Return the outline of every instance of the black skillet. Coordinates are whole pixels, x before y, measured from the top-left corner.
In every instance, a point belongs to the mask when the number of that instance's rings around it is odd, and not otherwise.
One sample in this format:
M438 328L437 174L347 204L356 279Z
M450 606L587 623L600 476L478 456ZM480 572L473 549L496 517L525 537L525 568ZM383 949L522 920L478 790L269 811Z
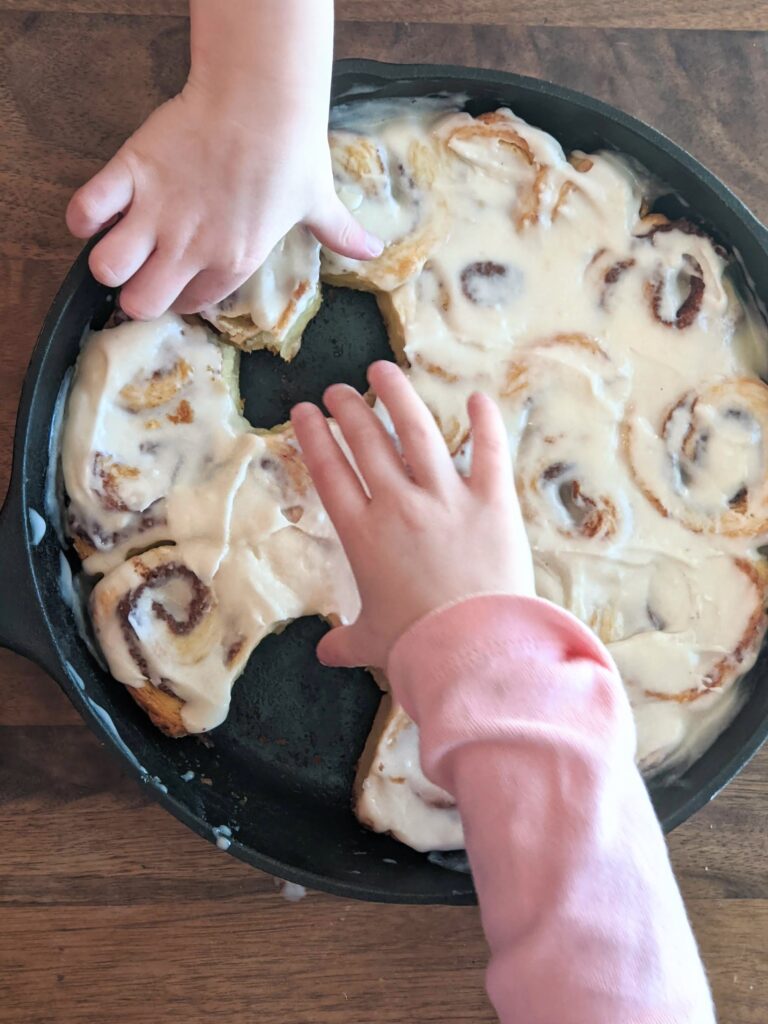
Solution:
M176 742L161 736L118 683L104 672L79 634L72 611L61 597L62 551L50 523L38 544L39 514L45 517L45 485L52 417L62 379L75 360L84 329L105 324L115 298L89 276L85 251L71 269L46 319L26 375L16 429L12 482L0 519L0 643L35 660L54 677L97 735L173 814L205 838L226 847L239 858L281 877L344 896L378 901L465 904L475 901L471 878L358 826L349 806L354 769L378 703L378 691L366 673L322 669L312 651L324 628L316 620L304 620L258 647L236 687L231 714L206 745L193 737ZM497 72L438 66L396 66L363 61L342 61L336 67L333 87L334 103L359 97L409 97L444 92L467 94L469 111L477 113L504 105L556 136L566 149L611 147L635 157L671 186L718 241L739 252L758 296L768 303L768 232L718 180L666 137L599 101L540 81ZM308 330L300 355L289 368L265 353L243 359L241 386L252 423L267 426L286 420L291 404L300 399L318 400L325 386L340 379L363 389L365 367L375 358L389 356L388 342L371 296L327 288L324 308ZM747 681L752 694L732 725L682 778L652 785L653 801L665 828L672 829L714 796L747 762L768 735L767 655L765 651ZM676 200L667 199L674 216Z

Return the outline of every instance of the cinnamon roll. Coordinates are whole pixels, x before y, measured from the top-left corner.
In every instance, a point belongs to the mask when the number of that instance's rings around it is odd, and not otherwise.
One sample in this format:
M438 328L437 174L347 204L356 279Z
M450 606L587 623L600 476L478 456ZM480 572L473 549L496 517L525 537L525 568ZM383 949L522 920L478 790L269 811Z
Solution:
M299 350L304 329L318 311L321 303L320 278L320 245L306 227L297 224L278 244L258 270L228 298L202 311L202 316L220 330L231 343L246 351L269 349L289 362Z
M326 249L322 259L322 276L326 282L369 291L390 292L414 276L447 236L448 214L438 186L438 163L434 148L420 121L414 118L412 125L407 122L382 123L374 136L340 128L329 133L336 192L362 225L386 244L382 255L370 261L353 260Z
M144 547L172 537L168 534L166 500L172 488L185 484L196 486L207 478L210 465L228 450L233 437L243 429L238 406L235 352L224 353L205 328L189 324L171 313L151 323L129 322L90 335L81 353L68 403L62 438L62 475L68 503L66 517L71 535L90 572L99 572L120 562L131 547Z
M699 561L627 547L619 557L606 558L595 550L538 552L536 556L537 592L567 608L593 630L607 646L618 667L638 719L638 760L642 769L651 772L671 763L679 764L686 753L701 753L699 721L709 721L709 707L732 702L726 691L753 665L765 632L768 583L764 563L715 554Z
M394 292L377 296L393 349L401 363L408 368L411 381L433 413L451 450L456 452L467 440L469 428L465 402L474 389L495 390L498 373L510 349L509 341L524 289L524 273L519 267L509 261L468 259L459 245L454 252L453 243L447 243L441 255L431 258L415 278Z
M613 299L616 288L622 280L626 279L630 271L635 267L636 261L635 257L627 253L616 253L605 247L601 247L593 255L588 264L585 276L596 289L598 306L602 310L608 310L612 308Z
M577 188L578 175L590 169L592 162L584 158L570 165L561 148L552 137L528 124L505 108L472 117L465 113L458 113L445 119L438 129L438 137L450 155L456 158L470 169L503 184L505 193L505 209L519 232L541 223L549 223L556 218L571 192ZM454 166L453 171L462 179L461 171Z
M553 533L571 541L612 545L620 543L632 525L631 509L614 466L605 458L605 451L617 447L622 415L630 381L594 339L578 334L553 337L526 351L508 367L501 397L524 408L524 424L517 442L515 464L518 492L534 546L556 544Z
M738 377L686 392L670 407L657 427L638 416L627 418L623 428L624 444L633 476L640 490L664 518L673 517L695 533L712 533L735 537L761 538L768 532L768 387L756 378Z
M677 602L670 601L669 616L654 633L640 633L608 646L629 694L638 730L638 764L647 775L672 768L681 771L701 754L734 715L744 695L736 683L754 664L765 634L766 578L764 564L721 556L691 568L685 575L685 586L676 591Z
M457 808L451 796L428 780L422 772L419 759L418 728L402 709L385 696L359 764L354 793L355 813L361 822L376 832L385 832L418 851L462 849L464 845L462 826Z
M128 687L131 694L161 730L172 737L203 731L221 723L228 709L231 686L244 667L248 657L259 638L276 627L279 618L262 621L242 604L236 563L223 566L213 580L208 574L211 555L203 541L155 548L125 562L101 579L92 593L90 610L96 636L113 675Z

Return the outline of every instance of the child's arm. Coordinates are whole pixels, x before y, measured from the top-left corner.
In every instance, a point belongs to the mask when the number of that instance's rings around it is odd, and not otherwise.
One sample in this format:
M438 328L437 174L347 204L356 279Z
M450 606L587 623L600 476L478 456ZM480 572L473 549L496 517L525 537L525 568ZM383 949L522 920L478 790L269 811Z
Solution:
M334 192L327 138L327 126L333 35L333 0L191 0L191 71L183 91L152 114L102 170L74 195L67 210L67 224L76 237L90 238L120 214L124 215L91 252L90 265L96 279L113 288L122 284L121 305L132 317L152 318L173 305L179 312L194 312L227 296L257 268L280 238L297 222L305 222L322 242L343 254L362 259L378 254L382 247L356 223Z
M470 480L458 477L432 419L395 366L377 363L369 381L389 412L401 441L408 472L364 401L348 387L330 388L325 402L342 429L371 497L367 496L316 408L303 404L294 411L293 422L318 491L336 525L358 580L363 609L357 624L329 632L318 647L320 659L330 664L385 666L395 695L420 726L422 761L426 775L457 798L492 956L487 986L502 1021L529 1024L710 1024L714 1018L706 980L650 801L633 762L634 733L629 706L613 663L599 641L573 617L534 596L530 555L514 491L503 424L493 403L479 395L470 401L474 451Z

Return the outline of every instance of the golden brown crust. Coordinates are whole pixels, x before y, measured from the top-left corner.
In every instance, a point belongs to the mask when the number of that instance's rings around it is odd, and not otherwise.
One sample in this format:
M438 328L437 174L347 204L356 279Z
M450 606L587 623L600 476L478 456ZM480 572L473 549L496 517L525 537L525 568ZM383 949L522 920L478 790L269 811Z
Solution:
M259 330L247 314L235 316L218 315L215 325L231 344L244 351L268 350L278 355L286 362L290 362L298 353L305 328L317 313L322 303L322 295L319 284L314 296L304 311L281 341L277 332ZM291 303L284 313L281 322L288 321L301 294L293 297ZM281 328L280 322L277 326L278 333Z
M327 263L322 263L321 280L329 284L377 294L394 290L417 274L445 236L446 220L443 210L436 208L431 222L418 229L403 239L390 244L378 258L367 261L354 270L334 272L328 269Z
M167 736L174 738L182 738L188 734L182 718L183 701L173 693L159 689L148 681L141 687L126 686L127 690L135 701L147 714L154 725Z
M395 709L391 695L387 692L383 696L369 734L362 752L358 760L353 787L352 803L355 814L364 826L376 830L376 823L366 817L361 808L364 782L371 773L380 740L387 727Z
M77 554L81 561L85 561L87 558L96 553L97 550L91 542L79 535L72 538L72 544Z
M415 224L401 237L391 240L381 255L373 259L346 265L331 253L321 253L321 280L332 285L375 293L393 290L418 274L426 261L445 238L448 230L448 216L443 201L437 198L433 188L438 167L438 157L433 147L418 140L413 140L403 161L397 168L399 174L408 180L410 189L420 193L420 198L414 205ZM349 178L369 196L378 192L377 179L386 174L387 170L377 146L366 136L341 132L330 135L334 165L343 177Z
M376 301L386 329L390 346L399 365L406 366L407 362L405 354L405 336L402 321L395 304L393 293L386 293L378 292L376 296Z
M381 293L372 283L361 277L356 273L351 271L333 273L324 267L321 270L321 281L326 284L337 287L366 292L375 294L378 298Z
M127 385L120 391L119 397L124 408L136 413L154 409L167 404L173 397L181 391L191 372L191 366L183 359L179 359L168 369L155 371L147 380Z

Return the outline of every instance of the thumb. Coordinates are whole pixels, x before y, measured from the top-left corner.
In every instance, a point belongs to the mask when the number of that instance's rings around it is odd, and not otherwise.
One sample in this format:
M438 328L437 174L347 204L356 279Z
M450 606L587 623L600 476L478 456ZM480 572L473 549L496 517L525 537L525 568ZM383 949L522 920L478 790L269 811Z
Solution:
M349 668L366 666L369 660L363 655L359 632L355 625L332 628L326 633L317 645L316 653L319 661L327 667L342 667Z
M338 197L334 193L332 198L324 204L321 210L305 222L320 243L335 252L352 259L365 260L375 258L383 252L384 245L377 237L369 233L356 220Z

